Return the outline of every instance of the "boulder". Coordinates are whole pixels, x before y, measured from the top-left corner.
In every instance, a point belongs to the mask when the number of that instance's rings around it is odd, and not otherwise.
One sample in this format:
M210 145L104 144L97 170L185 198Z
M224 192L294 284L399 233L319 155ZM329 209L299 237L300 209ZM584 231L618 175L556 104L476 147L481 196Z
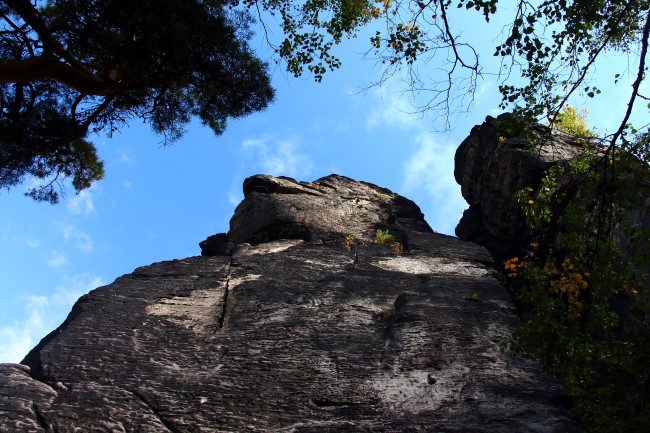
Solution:
M354 181L344 176L334 175L327 176L312 183L298 182L289 178L279 178L263 175L257 175L244 180L244 199L237 208L230 222L229 240L235 244L247 242L253 245L278 239L301 239L307 241L328 237L331 233L348 234L367 241L372 239L376 230L393 226L396 235L404 229L432 232L418 206L413 202L384 188L368 183Z
M232 252L233 244L228 241L228 237L226 233L220 233L218 234L212 235L207 238L199 243L201 250L201 256L207 256L228 255Z

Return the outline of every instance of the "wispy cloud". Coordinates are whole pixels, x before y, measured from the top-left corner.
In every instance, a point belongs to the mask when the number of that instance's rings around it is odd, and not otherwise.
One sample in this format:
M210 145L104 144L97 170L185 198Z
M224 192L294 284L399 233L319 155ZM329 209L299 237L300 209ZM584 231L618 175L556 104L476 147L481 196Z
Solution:
M15 322L7 326L0 328L0 362L19 362L38 341L51 331L63 321L74 303L80 296L95 288L104 284L100 277L84 274L65 278L65 286L58 286L51 295L26 295L24 299L24 307L26 319L21 322Z
M39 240L31 238L27 238L25 241L26 245L30 247L31 248L38 248L41 246L42 242Z
M57 250L52 250L50 256L47 261L48 266L52 268L60 268L68 264L68 260L64 252Z
M313 162L306 154L301 151L300 144L296 138L285 138L281 139L276 137L267 136L262 138L245 140L242 144L242 149L253 157L253 164L263 173L278 176L286 176L300 178L305 178L310 174L313 168Z
M74 243L74 247L83 252L87 254L91 254L94 249L93 241L90 235L81 230L77 227L71 224L65 223L60 223L60 229L62 234L65 242L70 241Z
M127 149L122 149L122 148L117 150L118 158L119 162L129 167L132 167L135 163L136 161L132 151Z
M367 116L366 123L368 127L395 128L405 131L403 140L415 143L402 168L402 190L421 207L429 224L438 232L453 235L455 227L463 211L467 206L461 194L460 189L454 178L454 157L457 145L450 143L442 143L436 138L442 136L429 131L431 124L420 119L412 113L413 109L412 102L407 95L399 91L400 81L393 80L383 87L383 92L375 88L376 105ZM486 83L479 89L477 98L482 98L491 91L491 83Z
M86 254L90 254L94 249L93 242L91 238L88 234L82 232L76 233L75 247Z
M405 191L411 193L424 192L427 200L420 203L429 223L434 230L443 233L453 235L455 227L463 211L467 206L460 192L460 187L456 182L453 175L454 167L454 157L456 145L442 144L437 142L433 134L424 132L418 135L415 140L416 144L403 168L403 183Z
M385 126L396 127L402 129L410 129L418 126L413 113L413 107L412 103L404 92L399 90L395 84L395 80L392 80L380 87L373 88L370 92L375 98L376 102L366 119L366 128L371 129L381 126Z
M486 96L489 103L493 104L496 100L496 102L500 101L500 95L494 92L496 82L492 80L486 80L481 82L481 83L476 90L474 96L474 104L478 105L484 102Z
M79 214L88 215L94 213L95 209L93 199L93 195L92 190L95 188L91 187L91 188L81 191L77 194L69 198L67 202L67 206L71 213L75 214Z
M238 205L242 200L244 195L240 192L237 193L233 191L229 191L228 194L228 203L234 207Z

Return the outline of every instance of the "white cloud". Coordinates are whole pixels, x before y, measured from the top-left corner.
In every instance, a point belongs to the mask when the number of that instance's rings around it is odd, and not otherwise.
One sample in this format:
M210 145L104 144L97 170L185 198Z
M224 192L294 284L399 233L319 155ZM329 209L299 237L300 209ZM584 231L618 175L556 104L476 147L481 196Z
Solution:
M10 325L0 328L0 362L19 362L37 342L61 323L65 318L75 301L82 295L95 288L104 284L100 277L85 275L65 278L65 287L58 286L51 295L26 295L24 299L24 319L17 321Z
M467 206L460 192L460 187L456 182L453 175L455 150L457 146L439 144L434 138L433 134L424 132L418 135L415 140L416 145L403 168L403 178L404 190L410 193L419 191L426 193L426 200L420 200L421 204L428 204L422 207L429 223L434 230L443 233L453 235L455 227L463 211Z
M95 211L93 200L93 195L91 190L95 188L88 188L90 189L83 190L74 196L70 197L67 202L67 206L71 213L76 214L81 214L88 215L94 213Z
M313 164L312 160L300 151L300 146L295 138L279 139L275 137L266 137L258 139L253 139L245 140L242 144L242 149L247 152L251 153L253 157L262 173L277 176L286 176L298 178L304 178L308 176L312 170Z
M487 80L481 82L481 83L476 90L474 96L474 104L478 105L483 102L485 96L488 95L488 103L500 102L500 95L494 92L495 86L495 82L492 80Z
M86 254L90 254L94 249L93 242L91 238L88 234L82 232L78 232L75 242L75 247Z
M132 167L135 163L136 162L132 152L130 150L126 149L118 149L117 151L119 160L120 162L121 163L129 167Z
M31 248L39 248L41 245L41 241L36 239L31 238L27 238L25 241L26 244Z
M89 255L94 249L93 242L91 236L79 229L75 225L62 223L60 226L65 242L73 241L75 248Z
M236 192L231 191L229 192L228 193L228 202L231 206L236 207L243 199L243 194L240 192L234 193Z
M396 81L394 79L387 84L372 89L371 94L375 96L376 100L374 107L369 114L366 120L366 127L372 129L381 126L386 126L397 127L403 129L410 129L417 126L418 123L414 117L412 103L403 91L399 91L397 87L392 83Z
M494 117L496 117L501 114L505 112L503 109L498 107L499 108L493 108L489 110L488 114Z
M402 182L404 192L420 206L428 222L435 231L453 236L455 227L467 205L462 197L459 186L454 179L454 157L457 145L451 144L441 144L436 141L434 133L427 130L431 125L418 119L418 114L412 114L413 106L408 94L399 91L400 82L393 79L383 87L383 95L379 89L374 89L374 95L377 99L375 107L366 118L367 127L390 127L408 131L404 140L415 142L414 146L403 167ZM492 89L494 83L486 82L477 91L476 99L484 98Z
M50 258L47 261L48 266L49 266L53 268L59 268L64 266L68 264L68 260L64 253L60 251L56 250L52 250Z

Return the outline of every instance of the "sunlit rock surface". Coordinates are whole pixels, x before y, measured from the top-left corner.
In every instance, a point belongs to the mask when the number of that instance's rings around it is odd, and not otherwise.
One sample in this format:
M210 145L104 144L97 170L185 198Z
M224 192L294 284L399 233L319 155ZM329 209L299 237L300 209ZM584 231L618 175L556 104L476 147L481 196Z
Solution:
M491 267L492 257L482 246L431 232L416 204L385 189L333 175L311 183L299 183L290 179L256 176L244 182L245 197L232 218L230 232L202 243L204 256L158 263L140 268L80 298L65 322L31 351L21 365L0 365L0 431L46 432L240 432L580 432L582 428L567 409L563 391L556 380L543 374L537 364L508 350L510 335L518 321L512 301ZM403 244L404 254L396 255L390 245L370 242L376 228L388 229ZM342 244L348 233L359 239L349 252Z

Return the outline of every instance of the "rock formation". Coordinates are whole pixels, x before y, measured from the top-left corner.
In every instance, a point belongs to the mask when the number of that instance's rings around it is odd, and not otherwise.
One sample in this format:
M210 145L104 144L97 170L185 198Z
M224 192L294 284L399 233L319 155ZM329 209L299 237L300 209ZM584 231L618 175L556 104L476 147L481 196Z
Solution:
M63 324L40 342L20 364L0 365L0 432L235 432L242 431L273 432L580 432L582 427L567 409L562 389L556 380L543 374L537 362L517 356L508 349L511 332L518 322L514 307L497 274L491 270L492 257L482 246L431 232L416 204L384 188L334 175L309 183L266 176L253 176L244 182L245 198L232 217L230 233L212 236L202 243L203 256L151 264L81 297ZM377 228L388 229L405 250L397 255L391 246L371 242ZM343 246L345 235L355 235L356 242Z
M548 138L538 146L536 153L530 152L530 144L527 140L516 137L500 137L497 128L497 122L509 114L495 118L488 116L483 124L474 127L467 138L460 145L455 154L455 179L461 186L462 195L469 204L456 228L456 234L460 239L475 242L488 248L493 254L496 260L501 261L516 255L516 249L526 246L528 242L524 216L514 199L515 193L526 187L537 188L545 172L550 166L574 158L581 150L581 145L569 136L557 131L552 132L542 125L533 126Z
M541 125L531 126L542 137L534 153L530 151L530 143L526 139L515 137L499 137L496 124L511 114L503 114L496 119L488 115L483 124L475 126L456 151L454 177L461 186L462 195L469 204L455 230L459 239L474 242L487 247L497 264L529 250L529 239L524 215L514 198L517 192L527 187L537 190L546 171L551 166L567 162L583 152L584 141ZM622 180L624 187L633 192L628 199L626 216L633 225L650 232L650 184L645 176L630 173ZM614 236L618 241L624 254L629 254L630 239L624 231L616 230ZM650 263L645 266L645 275L650 274ZM645 288L650 291L650 279L646 279ZM644 170L643 163L639 163L639 168ZM618 307L619 313L626 309Z
M638 372L648 368L650 317L650 262L647 253L650 242L650 174L647 161L618 148L601 147L597 139L581 141L540 125L522 128L509 128L516 118L505 115L502 119L487 118L483 124L475 127L456 152L455 175L470 206L456 228L457 237L487 246L497 264L512 258L508 266L513 277L507 288L514 294L525 325L520 340L566 383L579 413L591 431L646 431L640 418L649 412L650 383ZM523 197L536 224L527 224L514 195L526 187L532 187ZM571 297L569 286L583 276L587 278ZM611 356L616 347L626 347L623 355ZM518 135L531 136L533 131L540 140L520 139ZM542 177L554 174L552 184ZM538 143L532 153L531 143Z

